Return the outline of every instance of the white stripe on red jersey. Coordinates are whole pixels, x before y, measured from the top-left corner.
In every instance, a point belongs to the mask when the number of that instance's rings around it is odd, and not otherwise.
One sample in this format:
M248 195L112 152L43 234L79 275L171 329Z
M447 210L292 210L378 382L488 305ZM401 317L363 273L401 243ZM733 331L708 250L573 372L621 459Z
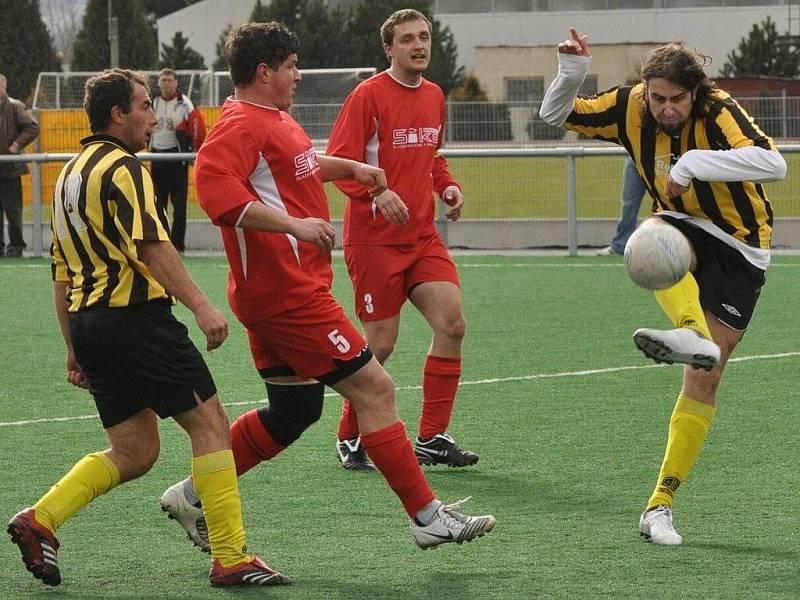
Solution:
M213 222L220 226L230 267L228 297L232 309L242 323L254 322L304 304L315 290L329 290L332 280L330 254L322 251L314 244L299 241L291 235L237 228L224 224L221 218L229 213L239 215L250 202L257 201L297 218L315 217L329 220L329 211L315 151L310 139L300 126L286 112L230 98L224 104L220 117L199 152L195 169L196 186L200 204Z

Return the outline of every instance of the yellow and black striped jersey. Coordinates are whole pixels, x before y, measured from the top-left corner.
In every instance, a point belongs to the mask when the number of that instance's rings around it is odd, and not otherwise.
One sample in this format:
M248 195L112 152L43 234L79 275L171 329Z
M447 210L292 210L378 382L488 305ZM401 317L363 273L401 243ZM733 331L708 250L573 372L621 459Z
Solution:
M68 282L67 299L70 313L92 306L124 307L153 300L172 298L154 278L138 256L135 242L146 240L169 241L167 215L156 207L154 187L149 171L122 142L110 136L94 135L81 141L82 151L63 168L56 184L51 213L52 244L51 249L53 281Z
M634 160L652 198L654 212L673 211L709 220L723 231L751 247L769 249L773 222L773 212L762 186L751 181L731 182L711 182L692 179L687 193L674 197L665 197L664 190L670 169L685 152L695 149L708 150L727 150L751 146L775 150L774 142L758 126L752 117L728 94L720 89L712 92L702 117L690 116L679 136L670 136L659 129L646 104L644 84L621 86L591 97L578 97L565 127L598 139L623 145Z

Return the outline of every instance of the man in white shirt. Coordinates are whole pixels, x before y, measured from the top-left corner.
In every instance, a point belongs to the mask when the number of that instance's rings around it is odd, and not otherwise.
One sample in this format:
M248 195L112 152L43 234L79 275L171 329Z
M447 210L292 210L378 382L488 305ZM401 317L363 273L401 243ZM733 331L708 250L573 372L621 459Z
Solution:
M179 91L176 71L168 68L160 70L158 82L160 93L153 101L153 109L158 119L158 125L150 138L150 151L155 152L191 152L197 150L205 138L205 126L202 115L193 105L190 99ZM173 203L173 216L170 237L173 244L179 252L183 253L185 248L186 211L188 190L188 163L180 161L152 161L152 173L157 195L158 206L166 212L168 201Z

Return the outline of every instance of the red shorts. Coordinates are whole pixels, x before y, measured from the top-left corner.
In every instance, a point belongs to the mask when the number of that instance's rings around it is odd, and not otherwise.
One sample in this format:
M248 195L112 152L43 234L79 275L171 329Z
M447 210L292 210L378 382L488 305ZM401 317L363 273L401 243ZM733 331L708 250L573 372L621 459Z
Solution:
M297 375L305 379L316 379L330 386L356 371L369 361L372 355L363 336L349 319L329 292L317 292L305 304L261 321L245 325L255 366L263 376Z
M420 283L446 281L461 287L456 267L439 235L436 234L420 240L414 245L381 246L353 245L345 246L345 258L355 295L355 312L362 321L382 320L397 315L414 287Z

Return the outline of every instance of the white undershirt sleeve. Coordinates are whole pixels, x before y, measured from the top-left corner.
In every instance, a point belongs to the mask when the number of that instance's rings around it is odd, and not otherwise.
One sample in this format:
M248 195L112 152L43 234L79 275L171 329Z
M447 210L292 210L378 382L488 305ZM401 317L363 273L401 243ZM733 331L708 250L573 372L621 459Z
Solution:
M755 146L749 146L728 150L705 150L695 149L684 153L670 170L670 175L674 181L683 186L688 186L691 179L713 182L748 181L759 183L781 180L786 176L787 167L785 161L779 152Z
M559 66L557 75L545 94L539 112L540 118L548 124L559 127L563 126L573 109L576 96L586 76L592 57L558 53Z

